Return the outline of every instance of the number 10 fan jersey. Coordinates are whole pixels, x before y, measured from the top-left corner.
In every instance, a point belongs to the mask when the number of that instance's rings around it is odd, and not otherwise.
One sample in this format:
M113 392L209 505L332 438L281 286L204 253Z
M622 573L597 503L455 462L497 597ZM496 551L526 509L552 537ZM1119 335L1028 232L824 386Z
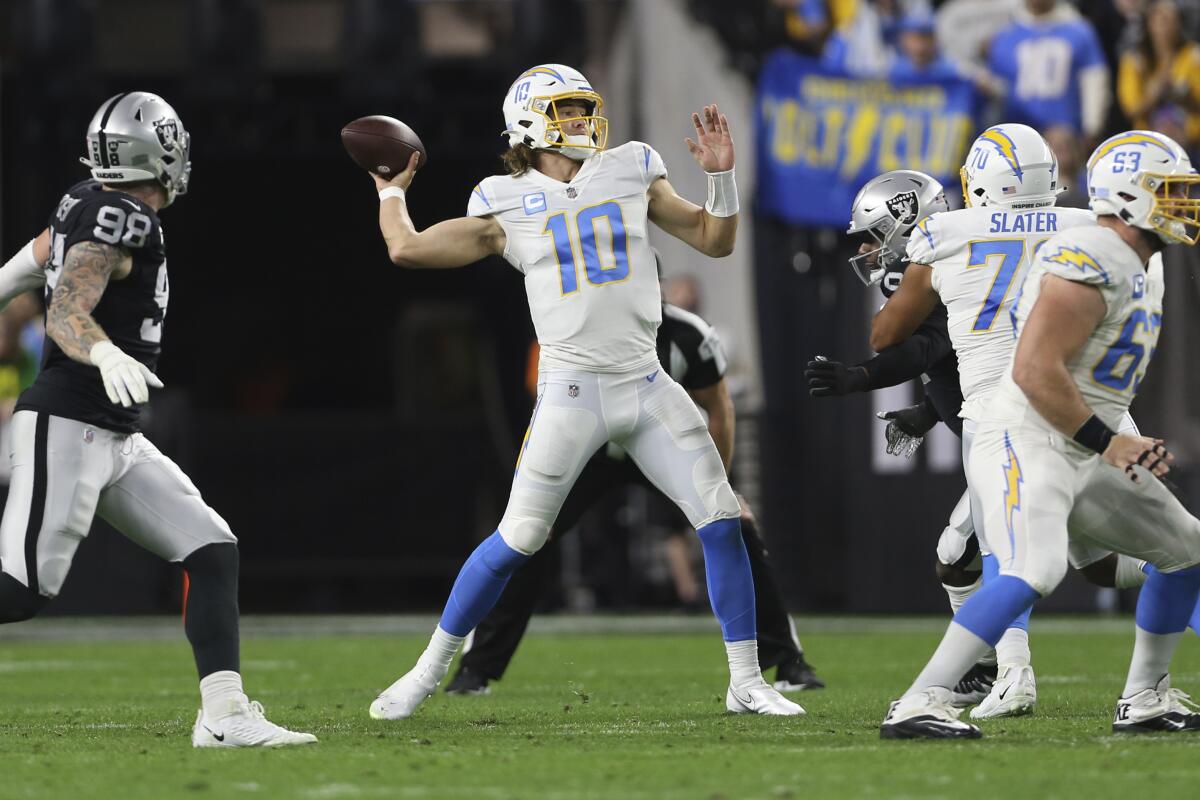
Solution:
M1033 210L1018 211L997 207L982 206L935 214L920 223L911 234L907 254L909 262L932 266L931 284L947 308L949 333L958 361L961 387L964 400L960 416L975 422L981 422L983 410L1000 381L1014 351L1015 334L1010 313L1040 246L1059 232L1082 225L1095 225L1095 216L1089 211L1051 206Z
M91 315L117 347L152 370L156 369L168 299L168 279L162 230L155 210L137 198L118 191L107 191L96 181L84 181L68 190L50 218L51 256L45 267L47 307L53 304L53 293L60 279L66 254L76 243L91 242L121 248L132 257L132 271L122 280L110 280ZM125 407L109 401L98 368L70 359L48 336L41 371L34 383L20 396L16 409L41 411L123 433L138 432L139 406Z
M590 156L568 184L531 169L521 176L491 176L474 188L468 204L469 216L494 216L506 233L505 259L524 274L529 307L541 349L541 369L581 369L594 372L624 372L651 366L656 362L656 332L661 320L660 292L654 256L647 241L649 185L667 173L659 154L646 144L633 142Z

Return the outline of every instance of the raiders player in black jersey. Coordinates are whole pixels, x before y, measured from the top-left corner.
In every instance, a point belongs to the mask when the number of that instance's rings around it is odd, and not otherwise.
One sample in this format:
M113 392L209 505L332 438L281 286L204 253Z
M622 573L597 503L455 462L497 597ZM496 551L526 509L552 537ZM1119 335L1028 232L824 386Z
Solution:
M564 503L546 546L515 572L499 602L472 633L456 674L445 690L450 693L487 694L489 683L502 677L547 586L553 582L551 547L557 548L561 533L571 530L584 513L611 490L622 485L639 484L657 491L625 454L614 447L603 448L589 461ZM708 415L710 432L727 469L731 463L734 437L734 411L725 382L726 359L717 333L699 317L665 302L656 341L660 362ZM754 578L758 631L758 650L761 669L776 668L774 687L779 691L823 688L824 684L807 663L775 580L765 545L749 507L739 495L742 506L741 527Z
M132 92L116 95L103 104L88 127L86 159L94 178L71 187L52 212L47 229L0 270L0 301L7 303L16 293L45 284L47 339L41 373L19 399L12 422L12 478L0 532L0 623L30 619L60 592L79 544L97 514L137 544L186 570L190 586L185 609L185 628L199 671L202 705L191 736L195 747L281 746L317 741L311 734L291 732L266 720L260 705L246 699L239 670L237 541L224 520L205 503L187 476L139 432L140 407L149 400L149 387L163 387L155 375L168 299L167 260L158 212L188 190L190 139L175 111L155 94Z

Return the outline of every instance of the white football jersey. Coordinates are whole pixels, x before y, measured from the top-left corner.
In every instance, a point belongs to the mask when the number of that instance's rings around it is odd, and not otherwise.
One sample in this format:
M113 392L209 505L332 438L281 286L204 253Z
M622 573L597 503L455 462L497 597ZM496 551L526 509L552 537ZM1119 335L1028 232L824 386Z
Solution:
M978 422L1011 357L1016 342L1010 319L1010 309L1040 246L1057 233L1082 225L1095 225L1095 217L1090 211L1052 207L1021 211L982 206L930 215L912 231L906 255L909 261L932 267L932 285L948 311L948 330L957 357L964 402L959 416Z
M1155 254L1145 268L1137 254L1113 230L1099 225L1075 229L1051 239L1042 247L1016 303L1014 321L1018 335L1038 299L1044 276L1050 275L1098 287L1108 308L1100 324L1067 366L1088 407L1111 428L1117 431L1137 392L1155 348L1161 327L1164 286L1161 256ZM1032 409L1008 368L988 412L989 420L1020 422L1033 420L1046 428L1050 426Z
M523 176L491 176L474 188L467 208L470 216L495 216L507 235L504 257L524 275L529 307L541 349L541 367L609 372L636 370L656 363L656 332L661 320L661 299L655 260L647 238L649 185L667 172L659 154L645 143L633 142L590 156L570 183L559 182L531 168Z

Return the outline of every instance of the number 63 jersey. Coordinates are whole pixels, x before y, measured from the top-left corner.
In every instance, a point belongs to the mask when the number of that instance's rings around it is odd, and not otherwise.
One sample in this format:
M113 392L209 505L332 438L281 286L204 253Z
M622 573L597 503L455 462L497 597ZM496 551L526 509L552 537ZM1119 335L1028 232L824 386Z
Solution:
M77 244L89 241L124 249L132 258L132 269L127 278L109 281L92 315L116 346L154 371L157 365L168 298L167 266L161 225L154 209L137 198L118 191L107 191L96 181L84 181L68 190L50 217L51 256L46 268L46 306L51 306L67 253ZM70 359L51 338L47 337L41 371L34 383L21 395L16 408L41 411L125 434L138 431L139 406L127 408L109 401L98 368Z
M1105 315L1083 346L1066 365L1090 410L1116 431L1136 395L1155 348L1161 327L1164 287L1161 256L1154 255L1146 267L1137 255L1111 228L1096 226L1077 228L1049 240L1040 251L1023 288L1014 313L1018 336L1038 299L1045 275L1091 285L1099 290L1106 306ZM988 422L1032 422L1051 428L1030 405L1008 370L988 414ZM1079 455L1093 455L1072 443Z
M647 241L649 185L667 173L660 156L647 144L631 142L586 158L576 176L566 184L532 169L519 176L491 176L474 187L468 205L468 216L494 216L506 233L505 259L524 275L529 307L541 350L542 369L581 369L594 372L626 372L652 366L656 361L656 332L661 320L660 292L654 256Z

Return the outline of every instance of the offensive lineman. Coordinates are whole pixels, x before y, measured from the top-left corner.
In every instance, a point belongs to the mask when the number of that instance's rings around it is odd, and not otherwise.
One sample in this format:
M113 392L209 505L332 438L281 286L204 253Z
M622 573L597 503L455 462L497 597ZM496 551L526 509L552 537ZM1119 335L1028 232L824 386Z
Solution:
M676 502L700 537L705 558L710 601L723 629L731 676L725 704L730 711L782 715L805 713L764 681L758 665L753 579L739 527L740 508L702 417L686 393L658 363L654 336L661 319L660 293L653 256L646 238L649 221L710 257L732 253L739 209L733 173L734 150L726 119L711 105L692 117L697 139L686 141L693 157L708 174L708 199L703 209L676 195L661 158L649 145L634 141L606 151L607 128L602 99L578 70L550 63L529 69L515 81L504 99L507 175L488 177L472 190L466 217L444 221L418 233L407 214L405 190L412 182L417 156L390 182L374 176L381 200L379 220L392 262L407 267L459 268L490 255L502 255L523 274L540 348L539 395L518 463L508 504L496 531L477 548L462 567L430 643L413 668L382 693L369 708L372 718L408 718L443 678L464 638L492 608L512 573L544 544L562 503L589 458L609 441L618 443L649 478Z
M882 738L979 738L979 728L957 720L957 712L946 704L946 685L1002 634L1013 619L1055 588L1067 570L1069 539L1147 559L1153 566L1138 599L1133 658L1112 726L1114 732L1200 730L1200 715L1185 693L1170 687L1169 663L1200 594L1200 521L1190 515L1160 480L1172 458L1160 440L1113 430L1127 415L1156 344L1162 321L1163 274L1151 257L1170 243L1195 244L1200 235L1200 180L1183 149L1165 135L1133 130L1111 138L1099 146L1088 161L1088 191L1098 224L1073 228L1046 241L1022 289L1013 315L1017 347L979 426L968 469L986 519L988 540L1002 566L998 575L969 600L957 614L930 662L902 698L893 702L881 727Z
M1057 232L1094 223L1095 217L1088 211L1053 207L1060 188L1057 161L1042 136L1026 125L1007 124L990 127L975 140L962 171L965 208L932 216L918 224L908 243L909 266L893 298L873 319L871 344L878 349L905 339L940 301L948 309L948 329L958 360L963 400L963 462L967 465L974 435L987 401L994 393L1014 348L1008 315L1038 247ZM1036 684L1030 661L1027 627L1029 618L1023 614L997 645L998 675L990 693L970 715L974 718L998 717L1031 712L1036 702ZM1095 573L1110 570L1107 551L1075 545L1071 561L1098 584L1112 584ZM1120 587L1140 585L1145 577L1137 561L1117 558L1115 583ZM989 544L977 494L967 473L975 530L984 532L983 545ZM985 582L996 573L996 562L984 547ZM1131 419L1123 423L1135 431Z
M137 544L186 569L190 584L184 624L199 671L202 705L191 735L194 747L283 746L317 741L311 734L291 732L266 720L260 704L246 699L239 670L237 541L224 520L206 504L187 476L139 432L140 407L149 400L148 387L163 388L155 374L169 293L165 248L158 212L188 190L190 138L176 112L158 96L143 91L116 95L104 103L89 124L87 164L94 178L70 188L51 215L48 228L0 270L0 306L24 291L45 287L47 339L41 373L19 399L12 421L12 480L0 532L0 623L34 617L61 589L80 540L87 535L96 513Z

